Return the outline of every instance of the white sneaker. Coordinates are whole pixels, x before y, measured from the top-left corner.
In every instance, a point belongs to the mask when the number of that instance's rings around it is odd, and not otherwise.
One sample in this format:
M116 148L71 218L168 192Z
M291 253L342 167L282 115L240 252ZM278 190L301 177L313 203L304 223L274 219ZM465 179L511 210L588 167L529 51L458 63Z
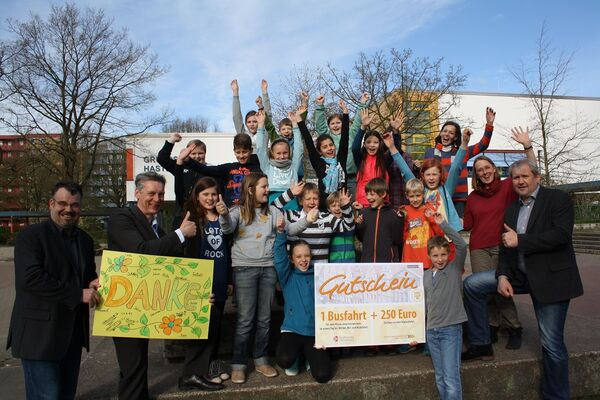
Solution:
M288 376L294 376L298 375L299 371L300 362L298 357L294 362L290 368L285 369L285 374Z

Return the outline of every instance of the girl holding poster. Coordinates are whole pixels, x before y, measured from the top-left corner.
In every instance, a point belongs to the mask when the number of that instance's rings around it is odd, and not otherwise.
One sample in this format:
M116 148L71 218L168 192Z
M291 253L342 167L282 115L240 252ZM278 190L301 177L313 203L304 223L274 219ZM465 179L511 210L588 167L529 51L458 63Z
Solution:
M277 362L282 368L289 369L302 354L307 361L307 365L314 379L320 383L327 383L331 378L332 373L330 357L326 349L315 349L315 311L314 288L314 270L311 264L311 250L307 242L303 240L297 240L291 244L289 258L286 249L285 221L282 217L277 223L277 235L275 241L275 268L282 288L285 301L285 316L281 329L281 336L276 353Z

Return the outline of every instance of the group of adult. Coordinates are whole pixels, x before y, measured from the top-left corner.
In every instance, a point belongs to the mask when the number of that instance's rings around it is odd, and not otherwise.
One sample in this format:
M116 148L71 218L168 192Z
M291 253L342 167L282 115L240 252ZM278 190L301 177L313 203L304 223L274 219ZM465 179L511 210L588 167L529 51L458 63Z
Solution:
M530 293L534 307L542 346L543 368L542 395L546 398L566 399L570 396L568 378L568 355L563 338L564 326L570 299L581 295L583 291L572 243L574 220L573 204L568 195L558 190L542 187L531 144L525 131L517 130L512 132L527 152L527 159L517 161L510 167L508 179L502 180L492 159L480 155L473 164L473 191L468 197L464 214L464 228L471 231L471 262L473 274L464 281L464 302L468 317L469 348L463 355L463 360L493 358L492 344L502 323L509 331L509 349L521 346L521 328L512 298L515 294ZM16 296L7 344L22 362L28 398L74 398L82 347L89 348L88 310L100 301L94 259L93 240L77 226L83 194L80 186L71 182L59 182L54 186L49 203L50 219L19 232L15 248L15 278ZM196 225L186 217L175 231L168 233L158 227L156 217L164 202L165 179L157 174L146 173L136 176L135 205L112 216L108 226L108 247L114 250L148 254L176 256L182 254L186 240L196 234ZM114 338L119 368L119 398L147 398L148 339ZM202 378L208 366L204 348L191 346L186 355L183 385L209 389L215 384Z

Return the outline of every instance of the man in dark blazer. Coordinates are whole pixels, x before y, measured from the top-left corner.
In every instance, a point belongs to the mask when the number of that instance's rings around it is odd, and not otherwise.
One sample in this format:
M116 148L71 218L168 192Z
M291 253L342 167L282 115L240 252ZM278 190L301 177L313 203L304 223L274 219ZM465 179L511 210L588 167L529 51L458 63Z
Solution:
M519 199L508 207L505 213L505 231L502 236L497 269L473 274L464 281L465 306L468 314L468 331L470 347L463 355L463 360L482 359L494 359L490 338L486 301L487 294L497 292L506 297L526 293L530 294L538 324L540 339L542 345L543 365L542 394L544 399L568 399L570 395L568 376L568 355L563 336L565 322L570 299L583 295L583 289L576 262L572 241L572 234L574 223L574 210L572 201L565 192L540 186L540 175L536 165L529 160L519 160L512 165L509 172Z
M135 205L111 216L108 222L108 249L116 251L131 252L151 255L178 256L183 255L183 247L187 239L196 235L196 224L189 220L189 212L183 220L179 228L169 233L164 232L159 226L156 218L164 200L164 189L166 181L162 175L152 172L137 174L135 181L135 196L137 200ZM149 399L147 374L148 366L148 339L113 337L120 369L119 382L119 399ZM189 373L180 379L179 386L183 389L216 390L222 389L223 385L211 382L200 374Z
M74 399L76 393L82 348L89 350L89 307L95 306L99 300L93 241L91 237L77 226L81 211L82 190L78 184L71 182L58 182L54 185L49 203L50 219L27 227L17 235L15 247L15 284L16 294L6 348L12 348L13 357L20 358L24 372L27 399L48 398Z

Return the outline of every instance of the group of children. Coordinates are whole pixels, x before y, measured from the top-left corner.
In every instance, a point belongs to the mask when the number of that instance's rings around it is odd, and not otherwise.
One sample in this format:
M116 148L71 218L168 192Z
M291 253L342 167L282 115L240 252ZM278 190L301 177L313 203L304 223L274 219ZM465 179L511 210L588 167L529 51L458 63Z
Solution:
M471 130L461 131L456 123L445 124L431 156L415 169L408 158L398 150L403 120L402 114L392 117L384 132L368 129L372 119L367 107L369 96L365 93L361 98L361 106L351 125L346 103L338 102L342 112L325 119L323 95L316 99L316 138L307 127L308 95L301 93L302 104L274 128L268 102L267 83L262 81L262 96L257 99L258 110L246 113L245 126L241 123L238 83L232 82L234 121L238 133L232 141L236 162L212 166L203 163L207 148L201 141L191 141L174 162L168 155L181 136L173 133L158 157L174 175L178 204L183 212L189 211L199 227L200 244L187 247L187 256L215 259L216 322L220 323L225 298L235 289L237 309L231 380L237 384L245 383L248 359L252 357L256 371L268 377L275 377L279 372L268 363L267 351L272 304L277 284L283 291L285 316L276 353L277 362L289 375L297 374L299 359L305 359L307 368L318 382L326 382L333 376L328 350L314 348L314 262L422 262L426 271L424 277L427 313L427 343L434 365L438 389L442 398L455 398L460 391L460 352L462 340L461 325L466 319L461 296L461 277L467 246L458 233L462 228L456 194L466 183L466 160L486 148L492 132L495 112L488 108L486 112L487 123L484 140L468 148ZM400 207L390 204L390 195L396 185L402 185L406 198ZM230 377L224 371L217 371L208 378L219 382ZM307 167L314 170L317 181L302 176ZM453 336L455 345L448 346L447 335ZM400 176L391 176L395 167Z

